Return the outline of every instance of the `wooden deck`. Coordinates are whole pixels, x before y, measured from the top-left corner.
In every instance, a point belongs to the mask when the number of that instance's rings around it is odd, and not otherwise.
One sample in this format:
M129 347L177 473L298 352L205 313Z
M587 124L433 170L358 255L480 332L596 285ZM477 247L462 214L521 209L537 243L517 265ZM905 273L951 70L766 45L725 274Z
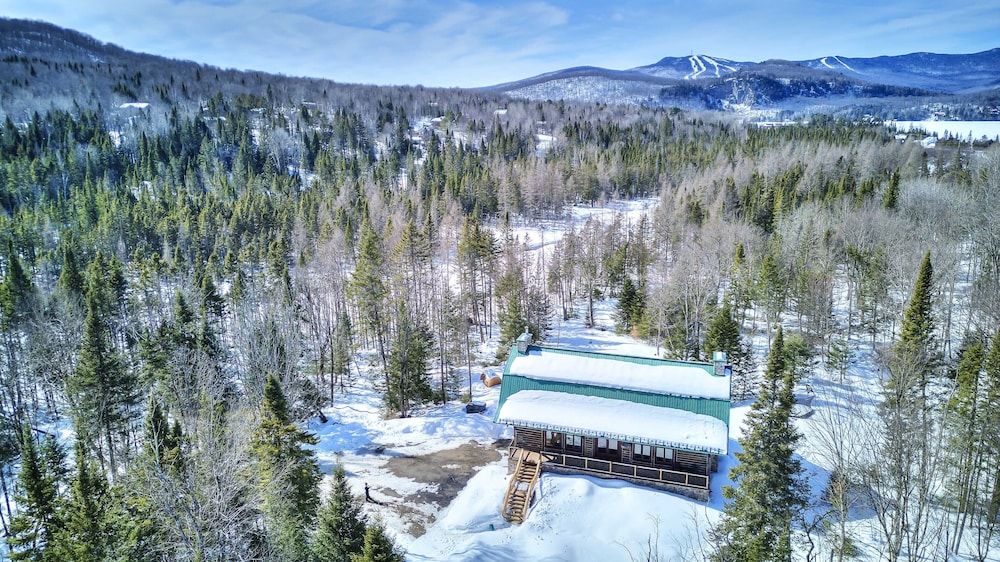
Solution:
M600 459L562 453L546 452L543 462L583 472L589 472L608 477L628 478L705 490L709 489L709 479L708 475L702 475L656 467L651 467Z

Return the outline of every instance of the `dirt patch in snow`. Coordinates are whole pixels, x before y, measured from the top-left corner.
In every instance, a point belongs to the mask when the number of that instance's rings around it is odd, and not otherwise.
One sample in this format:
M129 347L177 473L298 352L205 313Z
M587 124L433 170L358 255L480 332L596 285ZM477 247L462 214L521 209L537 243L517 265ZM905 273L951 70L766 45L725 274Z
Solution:
M499 459L502 451L509 445L510 440L499 440L490 445L473 442L467 443L455 448L417 456L406 456L390 458L385 466L393 475L429 485L427 489L402 497L400 501L393 501L390 506L394 510L404 519L408 521L408 533L414 537L418 537L424 534L428 525L434 521L434 516L413 508L412 504L435 505L440 510L447 506L465 486L477 469ZM396 491L379 488L379 492L387 496L401 497Z

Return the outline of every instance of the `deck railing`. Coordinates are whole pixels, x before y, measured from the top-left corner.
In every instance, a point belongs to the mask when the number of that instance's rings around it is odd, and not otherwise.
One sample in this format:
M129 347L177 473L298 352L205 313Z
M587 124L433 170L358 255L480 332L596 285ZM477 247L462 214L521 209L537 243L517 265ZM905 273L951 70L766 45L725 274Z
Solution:
M709 480L708 476L655 467L649 467L562 453L544 451L540 453L544 464L553 464L583 471L609 475L613 477L623 477L701 489L709 489ZM511 446L510 451L512 458L516 458L522 448Z

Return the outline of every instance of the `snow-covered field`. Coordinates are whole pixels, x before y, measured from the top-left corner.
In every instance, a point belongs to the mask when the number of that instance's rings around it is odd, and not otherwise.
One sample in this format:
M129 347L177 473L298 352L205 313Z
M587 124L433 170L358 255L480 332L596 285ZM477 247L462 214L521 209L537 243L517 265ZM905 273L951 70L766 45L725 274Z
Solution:
M956 138L960 140L980 140L984 139L991 140L1000 140L1000 121L941 121L928 120L924 121L887 121L886 126L893 126L900 131L922 130L941 138Z

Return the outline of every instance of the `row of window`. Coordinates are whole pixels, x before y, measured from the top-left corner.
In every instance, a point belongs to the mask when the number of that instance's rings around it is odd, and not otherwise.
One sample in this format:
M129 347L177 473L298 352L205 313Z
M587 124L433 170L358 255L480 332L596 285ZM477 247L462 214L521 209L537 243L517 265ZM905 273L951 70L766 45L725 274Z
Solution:
M569 452L582 453L582 436L557 432L545 431L545 449L563 450ZM655 447L636 443L633 447L632 460L653 463L655 458L656 463L665 463L673 460L673 450L665 447ZM616 439L596 438L596 455L602 457L619 455L619 443Z

